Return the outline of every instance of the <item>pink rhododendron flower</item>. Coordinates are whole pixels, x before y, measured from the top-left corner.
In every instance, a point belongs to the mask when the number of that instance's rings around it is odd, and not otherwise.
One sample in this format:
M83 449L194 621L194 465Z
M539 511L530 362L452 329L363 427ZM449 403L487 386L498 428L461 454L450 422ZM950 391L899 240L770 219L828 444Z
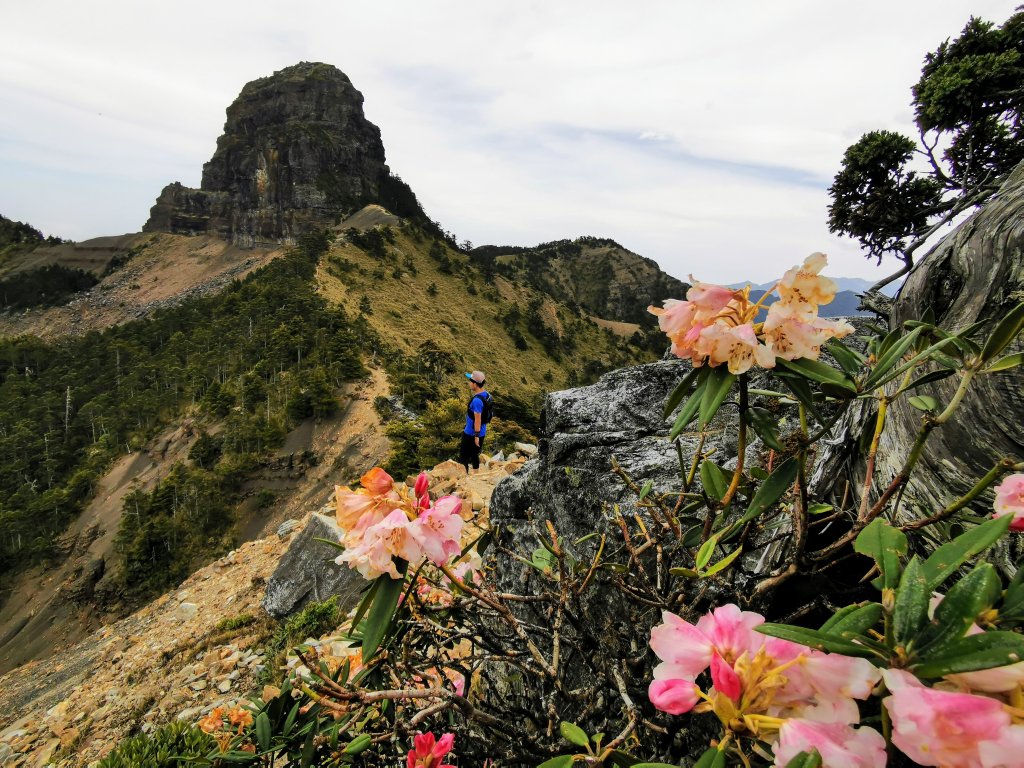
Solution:
M694 679L709 666L714 650L712 643L701 630L673 613L665 611L662 615L663 623L652 628L650 642L651 648L664 663L658 667L670 666L678 671L678 677ZM655 668L655 677L658 677L658 668Z
M827 263L827 257L821 253L814 253L805 259L803 265L787 270L777 287L781 303L809 305L815 307L829 303L833 300L838 287L834 280L818 275Z
M417 499L420 499L427 491L429 487L429 477L426 472L421 472L417 477L414 487L414 494Z
M455 735L450 733L445 734L438 739L431 733L414 735L414 746L407 755L407 768L454 768L456 767L440 762L452 748Z
M700 317L711 318L716 316L726 308L735 297L736 290L713 284L700 282L690 275L691 286L687 292L687 298L694 306Z
M994 509L994 518L1012 514L1014 519L1010 526L1010 530L1017 531L1024 531L1024 474L1016 473L1005 478L997 488Z
M885 741L881 734L871 728L863 727L855 729L846 724L813 722L801 719L789 719L780 727L778 740L774 746L775 766L782 768L798 754L816 749L821 757L823 768L885 768L887 761Z
M365 579L372 580L386 573L394 579L399 579L400 575L393 560L393 554L388 548L383 538L371 535L362 537L349 546L345 550L335 561L340 565L346 564L351 568L356 569Z
M818 317L814 308L809 312L801 306L776 302L770 306L763 326L765 341L770 347L775 356L788 360L803 358L815 359L820 355L821 347L829 338L842 338L852 333L855 329L846 321L833 321Z
M984 696L943 691L926 687L911 674L898 670L887 669L882 672L891 695L882 700L889 713L893 728L892 741L906 755L921 765L954 768L982 768L979 745L985 742L995 742L994 751L1002 740L1010 738L1011 718L999 701Z
M720 321L708 327L701 333L699 341L694 348L707 356L709 365L714 366L726 363L730 372L734 374L744 373L755 364L765 368L772 368L775 364L775 357L772 350L759 342L751 324L747 323L733 327Z
M764 617L754 612L742 611L734 604L728 604L718 607L698 620L696 627L712 644L717 652L730 662L734 661L745 652L752 655L765 644L768 637L754 631L756 627L764 623Z
M711 667L711 675L715 690L736 702L738 702L742 693L742 682L731 666L716 653L712 656Z
M459 513L461 509L461 498L454 496L445 496L438 500L433 506L421 511L418 518L411 527L411 534L417 541L424 555L436 565L443 565L453 556L458 555L461 551L460 540L461 532L464 522Z
M674 715L683 714L690 711L699 700L698 687L691 681L683 679L655 679L649 684L648 697L652 704L659 710Z
M400 505L401 499L394 490L394 481L382 468L375 467L361 477L360 483L361 487L354 491L342 486L336 486L336 516L338 524L346 533L361 531L380 520L388 513Z
M999 739L981 742L978 746L978 754L982 768L1019 768L1024 762L1024 725L1013 725L1001 731Z

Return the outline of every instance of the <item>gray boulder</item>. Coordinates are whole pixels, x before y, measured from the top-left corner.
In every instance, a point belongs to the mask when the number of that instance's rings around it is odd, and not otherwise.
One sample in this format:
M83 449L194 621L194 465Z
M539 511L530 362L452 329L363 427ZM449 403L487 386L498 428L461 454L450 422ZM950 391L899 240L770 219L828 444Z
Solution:
M263 607L269 614L277 618L283 618L300 610L311 601L321 602L333 596L339 596L339 607L344 614L357 604L367 583L357 572L334 562L338 550L314 539L321 538L336 541L340 540L341 532L334 519L314 512L305 527L295 538L267 583Z

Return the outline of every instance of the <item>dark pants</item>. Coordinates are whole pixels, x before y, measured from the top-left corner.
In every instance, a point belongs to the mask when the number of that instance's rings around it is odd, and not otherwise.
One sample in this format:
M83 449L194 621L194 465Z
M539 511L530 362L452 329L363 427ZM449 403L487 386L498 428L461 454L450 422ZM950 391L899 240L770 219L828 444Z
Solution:
M460 463L467 466L467 472L470 466L474 469L479 469L479 458L481 449L485 438L480 437L480 446L476 445L476 440L475 436L463 432L459 454L459 459Z

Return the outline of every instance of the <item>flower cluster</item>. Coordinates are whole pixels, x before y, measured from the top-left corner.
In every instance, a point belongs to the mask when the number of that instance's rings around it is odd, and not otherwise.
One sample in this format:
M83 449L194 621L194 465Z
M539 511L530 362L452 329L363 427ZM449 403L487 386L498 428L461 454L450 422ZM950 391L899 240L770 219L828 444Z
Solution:
M452 750L455 735L450 733L442 735L438 740L432 733L423 734L415 734L414 739L414 745L407 755L407 768L456 768L452 765L442 763L441 760Z
M749 735L776 743L776 765L785 765L795 753L814 747L833 756L833 762L825 764L870 768L885 765L885 742L880 733L869 728L852 728L861 718L856 700L868 698L881 673L867 660L819 652L791 642L766 636L754 630L765 620L760 614L741 611L735 604L727 604L704 616L694 625L667 611L663 615L664 623L652 628L650 645L662 662L655 668L648 696L656 708L671 714L710 711L716 714L728 733ZM699 688L695 679L710 667L712 686L706 693Z
M994 517L1000 517L1008 514L1013 515L1013 521L1010 525L1010 530L1020 532L1024 531L1024 474L1016 473L1005 478L1001 484L997 487L994 508Z
M756 303L749 301L750 287L740 290L700 282L690 277L692 284L685 301L665 300L663 308L649 307L649 311L659 317L659 326L672 340L672 354L690 360L694 366L727 364L730 373L743 373L756 364L765 368L774 368L776 359L818 358L821 346L829 339L843 337L853 332L852 326L842 321L831 321L818 317L818 306L831 302L837 290L835 282L818 274L828 261L824 254L814 253L800 265L787 271L772 290ZM773 292L778 292L778 300L769 306L763 323L754 322L765 298Z
M252 726L254 719L251 711L240 706L226 707L219 706L212 709L207 716L198 721L198 727L203 731L214 736L221 751L225 751L234 737L242 734L245 728ZM243 745L239 748L245 751L254 751L251 745Z
M412 491L402 484L396 484L389 474L377 466L361 478L360 487L354 491L340 486L336 487L337 521L344 533L342 540L345 550L335 561L358 570L365 579L372 580L385 573L396 579L401 578L394 559L398 558L414 564L425 558L439 566L461 552L460 539L463 523L461 516L462 500L455 496L444 496L432 503L427 492L429 481L425 473L420 474Z

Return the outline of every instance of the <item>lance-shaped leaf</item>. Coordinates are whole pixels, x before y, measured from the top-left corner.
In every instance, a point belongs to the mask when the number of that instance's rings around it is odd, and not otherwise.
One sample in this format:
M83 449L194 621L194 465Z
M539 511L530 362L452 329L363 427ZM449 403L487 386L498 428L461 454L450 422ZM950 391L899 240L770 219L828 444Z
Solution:
M864 634L870 629L876 626L882 620L883 612L881 604L876 602L870 602L863 605L847 606L853 610L839 612L823 624L819 631L845 638Z
M405 585L404 575L408 565L406 561L400 561L398 569L402 578L394 579L387 575L378 576L378 580L382 582L375 595L363 632L363 639L361 656L364 664L370 660L378 649L391 628L396 610Z
M893 341L890 346L882 350L872 372L864 382L862 389L868 391L874 389L879 381L893 368L903 355L916 341L923 329L919 326L897 341Z
M778 420L769 410L759 407L751 407L746 411L749 422L755 432L769 448L778 451L785 450L779 440Z
M922 385L935 382L947 378L956 372L949 368L935 371L924 374L914 379L905 387L899 391L904 392L911 391Z
M725 495L730 483L730 479L722 469L712 461L705 459L702 463L700 469L700 476L702 485L706 493L713 498L720 501Z
M824 419L821 416L814 401L814 395L807 380L795 374L789 373L778 373L779 377L783 379L785 384L793 393L797 401L803 405L814 417L820 423L824 423Z
M745 513L737 520L732 523L722 534L723 539L738 531L743 525L759 516L778 501L792 484L796 477L799 465L796 457L790 457L777 467L768 478L757 489Z
M857 388L852 379L844 373L822 362L806 358L801 358L790 361L778 358L776 362L777 367L811 380L824 384L831 385L850 394L857 394Z
M893 630L896 643L905 648L916 639L928 621L927 613L931 592L927 586L927 581L922 571L921 561L915 556L911 559L902 575L896 595L893 617Z
M1005 591L1002 604L1000 608L1000 615L1004 617L1024 617L1024 567L1018 567L1017 571Z
M989 547L1006 533L1013 519L1013 515L1006 515L998 518L994 518L974 527L952 540L940 546L922 564L922 572L926 579L926 585L929 593L937 588L964 563Z
M869 648L841 637L815 630L783 624L765 623L754 628L760 633L786 640L819 650L840 653L845 655L869 658L874 655Z
M1013 369L1024 363L1024 353L1016 353L1004 357L994 362L983 371L985 373L994 373Z
M985 362L995 359L1024 329L1024 301L1012 309L996 326L981 351L981 358Z
M690 395L697 384L697 378L702 369L698 368L692 368L672 391L667 400L664 409L663 418L667 419L672 414L682 401L686 397Z
M686 427L693 419L701 405L711 368L704 366L699 369L696 386L677 416L669 435L669 440L674 440Z
M968 636L947 644L942 656L931 657L914 665L911 670L919 677L933 678L951 674L983 670L1017 663L1024 660L1024 636L1010 631L992 631Z
M725 764L725 752L715 747L711 747L704 752L693 766L693 768L724 768Z
M574 756L570 754L571 755L563 755L552 758L540 764L537 768L569 768L574 763Z
M705 386L700 407L699 429L703 429L712 419L729 393L737 376L729 372L725 365L712 368Z
M923 396L915 396L908 398L908 403L916 409L926 412L930 412L936 410L937 406L937 402L934 397L921 395Z
M872 383L871 388L877 389L891 381L898 378L910 370L921 364L926 360L932 357L936 354L941 354L942 349L955 341L957 337L942 339L916 354L907 361L887 373L883 376ZM866 383L865 389L869 388Z
M701 545L695 557L695 565L698 570L703 569L710 560L719 541L719 537L716 535L711 537Z
M739 547L738 548L709 567L700 575L704 577L709 577L714 575L731 565L734 560L741 554L743 548Z
M963 637L979 615L993 606L1001 594L1001 583L993 566L988 563L981 563L951 588L935 609L934 617L920 637L919 654L924 657L943 655L948 644Z
M876 518L861 531L854 543L855 552L869 556L876 561L882 575L882 587L893 588L899 583L901 572L901 557L908 552L908 543L906 535L880 518Z
M831 339L825 346L825 351L830 354L835 359L846 374L852 377L857 375L866 360L862 354L851 349L837 339Z

